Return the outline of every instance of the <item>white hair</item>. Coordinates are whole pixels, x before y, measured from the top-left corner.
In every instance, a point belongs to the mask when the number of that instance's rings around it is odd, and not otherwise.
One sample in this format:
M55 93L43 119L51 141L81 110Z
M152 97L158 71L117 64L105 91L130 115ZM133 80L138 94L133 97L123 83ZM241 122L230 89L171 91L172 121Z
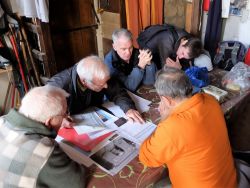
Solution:
M67 92L60 88L55 87L53 86L48 85L40 87L36 87L30 90L23 98L21 102L21 105L19 109L19 112L25 116L33 120L44 123L48 119L55 116L64 114L67 108L67 104L66 99L69 95Z
M101 79L103 79L110 76L109 70L106 64L104 64L102 60L97 56L93 55L89 56L88 56L79 61L77 67L77 73L81 80L82 79L83 79L89 82L92 82L94 76L95 77Z
M118 29L117 29L113 31L112 36L113 43L115 43L120 37L124 37L128 39L128 40L132 40L132 34L129 30L122 28Z

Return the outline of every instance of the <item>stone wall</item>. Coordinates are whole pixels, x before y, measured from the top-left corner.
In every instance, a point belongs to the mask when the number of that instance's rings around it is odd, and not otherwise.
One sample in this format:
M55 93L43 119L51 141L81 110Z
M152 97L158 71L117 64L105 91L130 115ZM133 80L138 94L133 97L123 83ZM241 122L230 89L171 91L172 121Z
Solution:
M164 0L164 23L167 23L172 24L176 26L184 28L185 26L185 12L186 0Z

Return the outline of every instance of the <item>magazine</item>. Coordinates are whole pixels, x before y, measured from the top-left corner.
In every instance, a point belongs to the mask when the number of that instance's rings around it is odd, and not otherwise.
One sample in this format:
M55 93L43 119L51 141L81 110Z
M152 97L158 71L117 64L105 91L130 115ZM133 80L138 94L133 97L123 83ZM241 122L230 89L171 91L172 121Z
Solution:
M109 113L102 109L96 108L90 108L82 114L77 115L73 117L76 122L76 126L72 129L61 128L56 139L59 142L61 146L69 156L76 155L81 158L81 160L73 158L87 166L95 164L108 173L114 175L118 172L133 159L137 156L140 144L154 131L157 126L150 122L143 123L145 124L134 123L130 121L125 117L117 117Z

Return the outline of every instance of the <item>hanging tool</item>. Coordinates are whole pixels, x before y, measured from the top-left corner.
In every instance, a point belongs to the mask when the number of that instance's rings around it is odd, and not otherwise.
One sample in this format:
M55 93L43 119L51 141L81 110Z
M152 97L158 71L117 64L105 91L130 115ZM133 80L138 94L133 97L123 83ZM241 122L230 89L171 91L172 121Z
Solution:
M20 23L20 27L19 25L21 32L21 33L23 37L24 41L26 44L28 51L29 56L30 58L31 64L35 74L36 79L38 86L41 86L41 80L40 82L39 72L34 61L34 58L33 58L31 49L28 41L26 32L23 26ZM22 20L20 19L22 18L18 17L20 21Z
M24 84L25 92L27 93L29 89L25 78L24 72L22 67L20 58L18 53L17 46L15 39L13 35L14 34L9 33L9 36L11 44L13 48L14 53L16 57L18 63L19 69L23 83Z

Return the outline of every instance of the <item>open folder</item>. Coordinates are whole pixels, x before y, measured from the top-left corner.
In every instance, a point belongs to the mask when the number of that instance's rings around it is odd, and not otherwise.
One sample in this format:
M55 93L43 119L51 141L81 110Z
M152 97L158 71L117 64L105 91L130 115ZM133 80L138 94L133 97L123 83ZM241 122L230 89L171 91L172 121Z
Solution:
M62 137L65 140L69 142L86 151L90 151L97 145L112 134L112 131L106 132L108 133L103 134L96 138L92 139L91 139L87 133L83 134L78 134L74 128L69 129L67 128L61 128L58 133L58 135Z
M69 156L73 157L73 155L80 157L82 159L82 163L88 166L94 163L109 174L114 175L116 174L136 156L137 156L140 144L153 132L156 127L153 123L149 122L143 123L145 124L134 123L125 117L117 117L99 108L92 108L79 115L73 116L73 117L76 122L76 126L71 129L64 128L60 129L56 140L59 142L62 148L64 147L66 153L66 149L70 149L68 151ZM88 127L92 125L92 129Z

